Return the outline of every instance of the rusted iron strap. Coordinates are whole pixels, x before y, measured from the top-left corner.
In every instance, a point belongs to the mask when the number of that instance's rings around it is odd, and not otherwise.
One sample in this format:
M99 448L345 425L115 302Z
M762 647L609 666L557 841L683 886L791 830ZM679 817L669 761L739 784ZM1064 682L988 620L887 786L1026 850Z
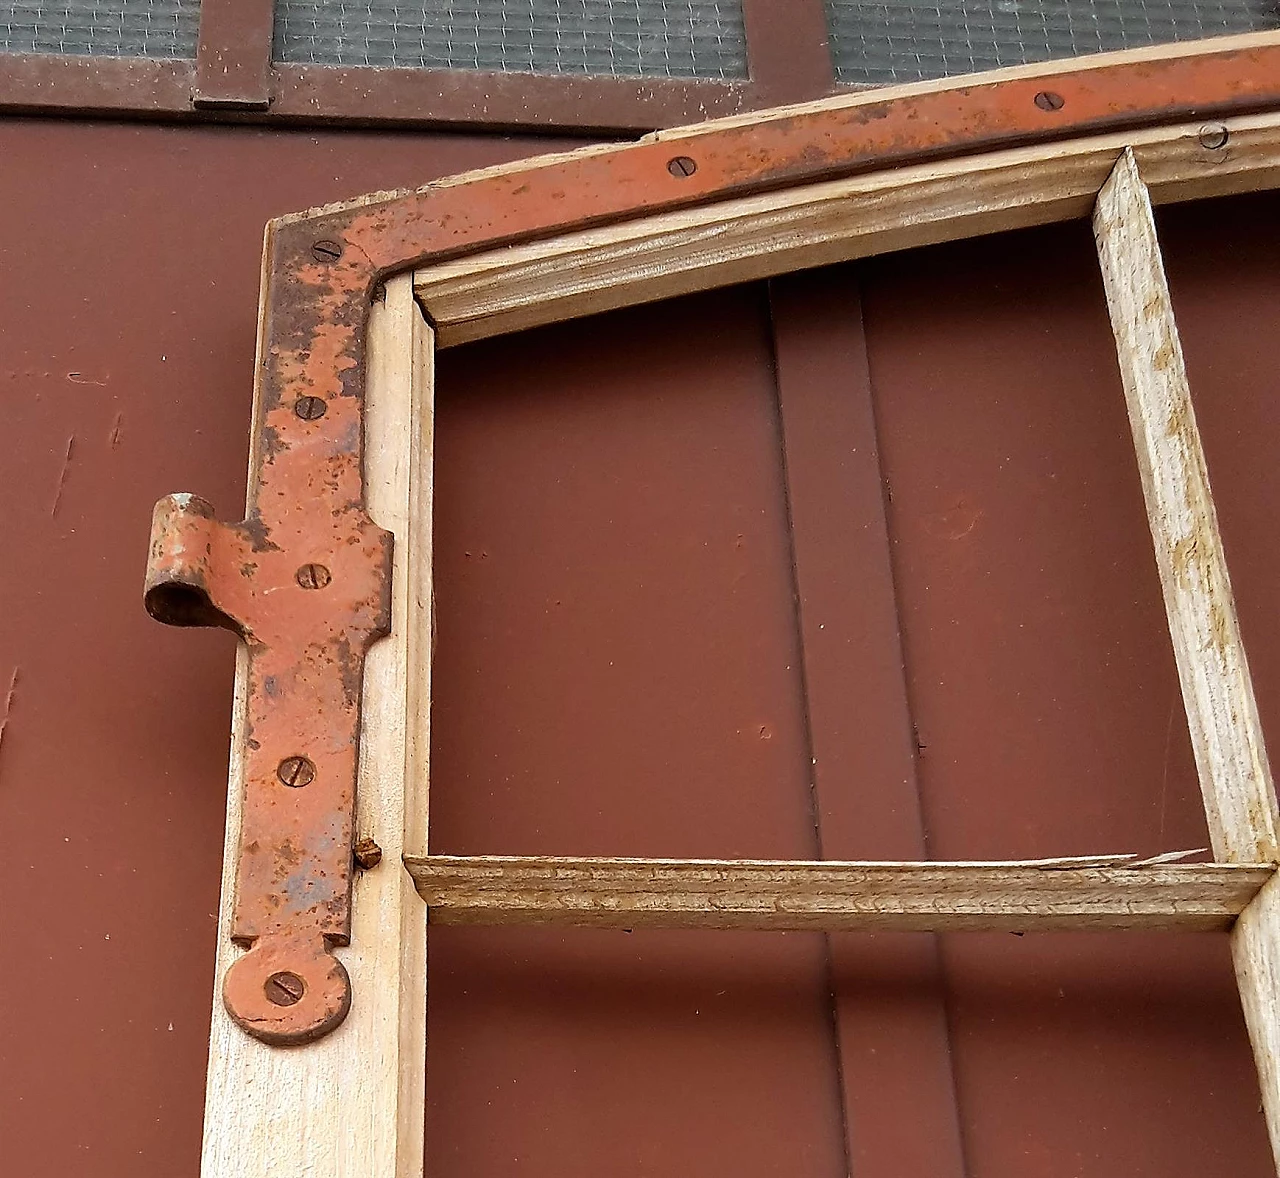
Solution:
M373 525L363 509L359 438L360 402L339 396L314 420L299 416L296 406L278 403L264 413L262 462L251 490L249 519L237 525L218 524L209 505L192 496L170 495L155 508L146 600L153 616L175 625L224 625L243 635L248 647L243 799L233 940L253 948L227 972L223 994L229 1014L250 1034L273 1044L303 1043L326 1033L343 1020L351 1002L350 979L329 948L348 943L360 694L365 650L390 624L390 535ZM288 447L275 444L275 433L287 417Z
M1093 131L1280 106L1280 42L1225 50L1176 47L1165 58L1081 66L1069 73L1049 66L1042 75L919 86L882 99L868 94L851 101L556 158L519 170L499 171L280 219L269 226L266 249L256 464L244 523L217 525L206 503L173 496L156 509L147 605L160 620L183 625L226 624L243 635L249 648L244 800L233 938L253 949L229 970L223 992L228 1011L248 1032L273 1043L305 1043L338 1025L350 1001L349 981L328 950L349 938L352 830L363 653L389 625L390 542L364 511L362 464L366 317L376 284L395 272L470 251L884 166Z

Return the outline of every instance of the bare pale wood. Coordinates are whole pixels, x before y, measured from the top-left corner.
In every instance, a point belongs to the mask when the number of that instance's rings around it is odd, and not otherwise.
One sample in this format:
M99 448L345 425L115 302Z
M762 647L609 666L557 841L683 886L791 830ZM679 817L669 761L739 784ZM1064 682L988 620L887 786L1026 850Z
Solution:
M1280 114L1228 119L1228 145L1214 149L1201 144L1200 124L1155 128L1143 132L1054 142L809 185L558 236L547 241L487 251L417 271L414 283L443 347L583 315L806 268L950 240L1087 216L1121 151L1132 145L1158 200L1173 201L1280 186Z
M1277 997L1280 993L1280 889L1273 878L1247 906L1233 929L1231 940L1233 958L1245 1021L1250 1037L1262 1095L1262 1104L1277 1170L1280 1175L1280 1013L1277 1009Z
M1040 929L1226 929L1273 874L1272 866L1126 864L1113 858L1007 863L909 863L676 860L593 858L429 856L405 860L435 924L558 924L593 927L872 931L1029 930Z
M1276 800L1232 592L1149 197L1132 151L1125 151L1099 195L1094 216L1094 229L1146 505L1215 858L1223 862L1270 862L1278 858Z
M366 486L372 517L396 534L392 634L375 645L366 660L356 824L358 837L372 836L384 850L382 865L356 875L353 900L352 945L337 951L353 980L355 997L351 1013L334 1034L302 1048L273 1048L247 1036L226 1015L220 999L221 978L239 951L225 937L233 902L243 745L243 662L238 676L222 904L206 1101L202 1172L204 1178L416 1178L422 1175L425 1068L425 911L399 861L404 850L425 851L426 745L417 717L407 725L410 657L429 630L429 538L430 519L410 507L410 467L420 453L429 483L431 400L431 337L414 300L408 275L388 282L385 302L374 304L370 322L366 417ZM415 432L423 438L421 448L410 445Z
M1125 151L1099 195L1094 217L1095 233L1155 551L1215 858L1226 863L1276 860L1278 809L1234 603L1149 195L1132 152ZM1269 1134L1280 1174L1280 1010L1276 1009L1280 974L1280 895L1273 880L1246 908L1232 931L1232 950L1244 1014L1253 1047Z

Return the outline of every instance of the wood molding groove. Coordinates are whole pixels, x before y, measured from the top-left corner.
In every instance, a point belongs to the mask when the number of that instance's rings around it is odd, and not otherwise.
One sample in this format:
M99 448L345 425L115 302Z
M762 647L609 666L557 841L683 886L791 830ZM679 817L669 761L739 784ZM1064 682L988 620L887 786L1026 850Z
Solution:
M1138 929L1225 930L1275 872L1271 865L1125 865L1126 856L1001 863L678 860L574 857L428 856L404 859L435 924L474 925L558 924L602 928L673 928L850 931L1002 931Z

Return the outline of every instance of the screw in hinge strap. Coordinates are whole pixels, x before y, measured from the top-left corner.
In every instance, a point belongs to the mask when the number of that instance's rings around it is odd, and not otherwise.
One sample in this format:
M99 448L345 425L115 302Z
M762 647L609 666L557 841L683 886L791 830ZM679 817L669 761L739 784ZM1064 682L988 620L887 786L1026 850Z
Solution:
M362 868L367 870L377 866L381 862L383 853L381 848L373 838L366 837L359 840L353 848L353 856L356 863Z
M305 984L299 976L287 971L282 971L271 975L264 984L264 992L269 1001L278 1006L292 1006L302 999L305 991Z
M696 163L692 158L685 156L677 156L668 161L667 170L673 176L679 178L685 178L693 174L697 167Z
M281 761L277 768L277 776L281 783L292 788L301 788L313 781L315 776L315 766L311 760L303 756L291 756Z
M320 397L308 395L300 397L295 401L294 408L295 414L300 418L307 421L313 421L323 416L327 408L325 401Z
M312 255L315 260L321 262L330 262L338 260L342 255L343 250L341 244L331 240L324 239L314 242L311 248Z
M1206 124L1200 128L1198 139L1201 146L1209 150L1217 150L1226 146L1229 136L1228 130L1224 124Z
M1036 106L1043 111L1050 112L1059 110L1066 104L1064 99L1059 93L1048 91L1043 91L1035 94L1034 101Z
M299 567L295 574L295 578L299 586L305 589L318 589L323 588L331 582L331 573L326 566L316 563L308 563Z

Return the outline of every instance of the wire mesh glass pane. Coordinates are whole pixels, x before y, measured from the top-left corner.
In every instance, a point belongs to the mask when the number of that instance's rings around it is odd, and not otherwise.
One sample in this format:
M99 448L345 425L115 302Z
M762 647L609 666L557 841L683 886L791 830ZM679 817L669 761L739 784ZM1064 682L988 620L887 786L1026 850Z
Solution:
M650 76L721 79L746 77L746 45L740 0L277 0L275 15L275 58L285 62L364 66L385 66L585 75Z
M198 34L199 0L0 0L0 52L94 55L117 57L194 58Z
M834 64L840 82L880 82L907 81L980 71L1005 66L1162 43L1280 27L1280 0L976 0L826 0Z

